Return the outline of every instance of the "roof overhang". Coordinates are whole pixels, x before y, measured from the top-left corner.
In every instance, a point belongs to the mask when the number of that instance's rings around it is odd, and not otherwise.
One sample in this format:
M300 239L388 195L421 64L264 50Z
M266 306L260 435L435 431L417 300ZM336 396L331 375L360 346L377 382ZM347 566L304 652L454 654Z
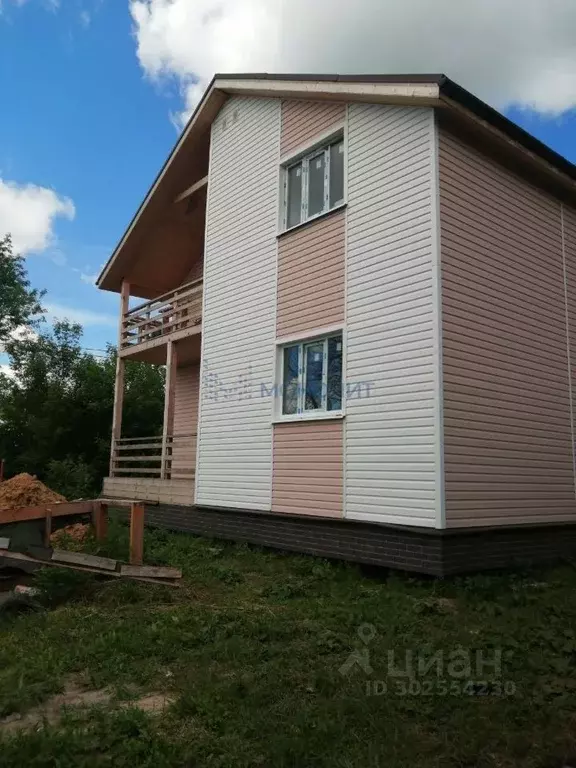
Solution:
M167 204L171 204L190 184L199 180L190 178L187 185L178 186L180 175L177 170L198 151L220 109L230 96L252 96L274 98L342 101L436 107L450 113L461 124L465 124L475 133L534 170L556 188L565 192L572 201L576 201L576 170L575 166L504 116L443 75L364 75L352 76L330 75L276 75L262 74L221 74L215 75L168 158L95 284L102 289L118 291L136 257L139 236Z

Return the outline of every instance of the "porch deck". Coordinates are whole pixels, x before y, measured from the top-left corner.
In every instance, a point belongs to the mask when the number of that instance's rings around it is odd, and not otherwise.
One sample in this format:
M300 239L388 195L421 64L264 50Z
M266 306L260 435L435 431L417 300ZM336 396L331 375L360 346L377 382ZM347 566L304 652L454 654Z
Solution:
M170 479L123 477L105 477L103 483L102 496L108 498L130 499L136 501L143 501L182 506L190 506L194 504L194 479Z

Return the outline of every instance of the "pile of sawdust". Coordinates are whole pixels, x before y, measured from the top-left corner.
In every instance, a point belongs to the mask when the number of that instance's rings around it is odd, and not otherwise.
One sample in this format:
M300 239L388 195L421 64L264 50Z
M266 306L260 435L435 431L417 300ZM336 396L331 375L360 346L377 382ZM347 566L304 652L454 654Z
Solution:
M66 544L78 545L78 549L82 549L80 545L87 539L91 531L91 526L87 524L78 523L66 526L52 533L49 541L57 547L67 549Z
M67 501L63 496L53 491L39 481L36 477L26 473L22 473L11 478L5 481L0 484L0 511L5 511L21 507L40 505Z

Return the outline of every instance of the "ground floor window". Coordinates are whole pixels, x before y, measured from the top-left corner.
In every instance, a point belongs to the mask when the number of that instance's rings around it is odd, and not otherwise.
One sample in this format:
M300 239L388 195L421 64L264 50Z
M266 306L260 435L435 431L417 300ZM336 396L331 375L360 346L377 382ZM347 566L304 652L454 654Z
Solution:
M342 364L343 344L342 333L314 340L285 346L282 350L282 415L292 415L319 412L342 411Z

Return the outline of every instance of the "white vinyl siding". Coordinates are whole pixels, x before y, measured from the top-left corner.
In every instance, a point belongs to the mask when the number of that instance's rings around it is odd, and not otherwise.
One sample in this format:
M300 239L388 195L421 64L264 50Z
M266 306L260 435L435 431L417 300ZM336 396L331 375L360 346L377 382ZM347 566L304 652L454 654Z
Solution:
M280 104L278 100L235 97L227 102L212 127L212 138L205 257L201 399L196 494L196 504L266 510L271 509L272 459L272 397L262 396L262 385L271 386L275 373L275 326L278 187L280 127Z
M348 397L345 427L345 515L353 519L423 526L437 525L438 413L438 357L435 281L437 276L434 154L435 130L433 109L353 104L349 106L348 127L347 296L346 381L349 387L360 385L360 395Z

